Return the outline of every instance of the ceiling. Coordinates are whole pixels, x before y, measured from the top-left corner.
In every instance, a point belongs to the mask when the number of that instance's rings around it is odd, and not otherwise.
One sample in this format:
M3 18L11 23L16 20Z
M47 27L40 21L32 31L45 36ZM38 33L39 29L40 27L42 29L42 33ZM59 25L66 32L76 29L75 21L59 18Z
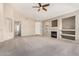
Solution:
M39 9L35 8L32 8L32 6L35 6L39 4L36 3L12 3L11 5L18 9L18 11L19 11L25 15L27 16L25 17L29 17L32 18L36 20L44 20L48 19L61 15L75 11L79 9L79 4L77 3L50 3L50 6L47 7L48 11L47 12L42 10L39 12L36 11Z

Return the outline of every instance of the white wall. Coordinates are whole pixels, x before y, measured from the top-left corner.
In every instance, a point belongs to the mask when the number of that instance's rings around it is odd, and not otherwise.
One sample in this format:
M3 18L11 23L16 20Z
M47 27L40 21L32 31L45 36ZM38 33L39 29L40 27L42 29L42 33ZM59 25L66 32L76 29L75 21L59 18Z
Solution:
M75 23L75 27L76 33L75 31L76 37L76 41L79 42L79 11L78 14L77 13Z
M20 21L21 23L21 35L24 36L35 35L35 20L31 18L28 18L26 14L26 17L22 14L20 12L19 13L17 9L17 12L15 9L15 11L14 14L15 12L14 17L15 22L16 21Z
M4 8L3 11L4 17L3 15L4 21L4 25L5 31L4 29L5 33L4 35L6 36L4 36L6 40L14 38L14 15L13 17L14 13L14 8L8 4L2 4L4 5L3 8Z
M3 15L3 5L4 4L0 3L0 42L4 41L4 31L3 27L4 29L3 24L3 20L4 22Z
M35 20L31 19L22 19L21 24L21 32L22 36L36 35L35 34Z
M11 5L7 4L0 4L0 42L6 41L7 40L15 38L14 37L14 21L20 21L22 26L21 30L22 36L35 35L35 20L31 19L33 18L28 18L26 14L24 17L24 15L20 13L17 9L13 8ZM9 20L12 21L10 25ZM10 30L12 26L12 31L10 31Z
M35 23L35 34L40 35L42 35L42 22L38 21Z

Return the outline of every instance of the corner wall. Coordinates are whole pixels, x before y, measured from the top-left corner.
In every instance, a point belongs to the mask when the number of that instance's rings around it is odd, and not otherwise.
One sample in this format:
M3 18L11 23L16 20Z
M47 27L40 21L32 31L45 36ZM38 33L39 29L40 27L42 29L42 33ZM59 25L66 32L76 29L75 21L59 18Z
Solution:
M0 42L6 41L7 40L15 38L14 37L14 21L20 21L21 23L21 30L22 36L36 35L35 34L35 20L31 18L26 17L26 14L25 16L22 14L16 9L12 6L8 4L4 3L5 4L0 3Z
M35 34L38 35L42 35L42 31L43 32L42 30L44 29L42 29L43 25L42 27L42 22L40 21L36 21L35 26Z

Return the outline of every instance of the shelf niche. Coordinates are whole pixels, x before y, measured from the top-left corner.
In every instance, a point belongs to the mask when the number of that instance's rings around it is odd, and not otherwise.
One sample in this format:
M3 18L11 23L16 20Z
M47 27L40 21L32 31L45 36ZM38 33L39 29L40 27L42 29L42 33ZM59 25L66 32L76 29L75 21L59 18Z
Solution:
M63 34L66 34L75 35L75 31L62 31Z
M53 20L51 23L52 27L57 27L58 25L58 20L56 19L57 20Z
M75 29L75 16L71 16L73 17L63 18L62 21L62 29Z
M71 36L68 36L62 35L62 39L63 38L71 40L75 40L75 37Z

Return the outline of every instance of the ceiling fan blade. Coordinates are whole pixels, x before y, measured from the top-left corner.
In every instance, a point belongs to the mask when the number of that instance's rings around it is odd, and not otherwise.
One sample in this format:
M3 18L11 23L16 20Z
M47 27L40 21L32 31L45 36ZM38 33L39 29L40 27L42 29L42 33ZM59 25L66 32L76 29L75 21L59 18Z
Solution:
M41 7L41 3L38 3L40 7Z
M40 10L41 9L38 9L38 13Z
M46 4L41 7L46 7L50 5L51 4Z
M38 6L33 6L33 8L41 8Z
M42 9L45 11L46 11L48 10L43 7Z

